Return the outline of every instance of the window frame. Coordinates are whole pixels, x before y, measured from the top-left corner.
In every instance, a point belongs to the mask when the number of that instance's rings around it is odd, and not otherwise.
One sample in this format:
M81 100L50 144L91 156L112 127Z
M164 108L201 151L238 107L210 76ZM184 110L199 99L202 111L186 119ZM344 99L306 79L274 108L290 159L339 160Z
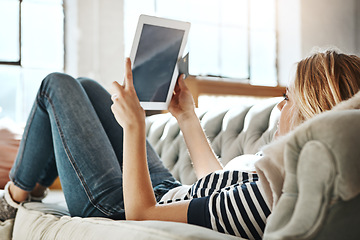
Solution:
M67 35L66 30L66 20L67 16L66 7L66 0L62 0L57 2L52 2L53 6L56 6L61 12L62 18L57 22L63 24L54 29L62 35L57 38L61 44L58 49L62 51L61 58L57 58L57 66L44 66L41 64L36 64L31 66L27 66L26 59L24 59L25 53L23 52L25 44L23 44L32 42L25 39L26 29L31 31L31 27L26 27L26 22L22 22L25 18L25 11L23 3L26 4L26 0L13 1L19 6L17 19L13 21L18 20L18 37L17 41L18 47L18 60L0 60L0 67L2 68L15 69L13 70L5 70L17 74L15 81L11 81L13 85L9 86L16 86L15 99L14 110L9 110L8 104L0 105L0 116L10 117L16 123L24 124L32 105L28 100L32 101L32 94L36 95L37 89L33 88L32 89L33 83L37 84L47 73L53 71L66 72L66 39ZM49 3L45 1L41 2L35 2L41 6L45 6ZM43 75L34 81L33 75ZM5 88L1 90L9 91L9 89ZM15 10L12 14L16 14ZM15 37L12 41L15 42ZM25 86L30 87L30 89L25 87ZM4 83L6 85L5 80Z
M19 50L19 60L17 61L1 61L0 59L0 65L8 65L17 66L21 66L21 8L22 0L18 0L19 10L18 20L19 22L19 30L18 28L19 34L18 44Z
M274 48L275 54L274 65L275 71L275 81L267 85L263 83L258 84L251 81L251 68L255 67L251 65L251 31L250 27L251 25L250 21L251 15L248 15L247 28L247 37L248 41L247 46L247 52L246 52L248 60L247 64L248 72L248 78L234 78L223 76L218 76L214 75L210 76L202 75L190 75L186 80L187 85L193 96L196 106L198 106L198 98L202 95L223 96L227 95L234 96L242 96L271 97L277 97L282 96L286 89L281 85L279 77L280 73L279 68L279 14L278 16L279 8L279 0L274 0L274 11L275 11L273 32L275 36ZM154 14L158 16L157 7L157 0L154 0ZM128 38L127 34L131 32L127 32L123 35ZM249 12L251 7L248 3L248 10Z
M18 18L19 24L19 37L18 41L19 53L19 60L17 61L6 61L0 60L0 66L2 65L6 65L23 67L22 64L22 43L21 45L22 39L22 6L23 0L18 0L19 8L19 14ZM63 69L65 72L66 64L65 60L66 58L66 46L65 48L66 42L66 27L65 23L66 20L65 1L63 0L61 5L62 5L63 12L64 16L63 21L63 48L64 52L63 63Z
M249 13L247 16L246 32L247 44L246 55L247 53L247 67L246 65L247 73L247 77L233 77L220 74L218 75L214 73L203 74L193 75L195 77L201 79L208 80L210 79L216 81L228 81L233 82L248 83L252 85L269 86L279 86L279 71L278 54L279 56L278 43L279 37L278 32L279 28L278 23L278 14L277 14L279 6L279 0L274 0L274 12L275 10L274 19L274 27L273 29L275 45L274 48L275 53L274 60L274 67L275 73L273 82L268 84L264 83L259 83L261 84L256 83L252 84L251 81L254 80L252 76L252 68L254 67L251 62L252 60L252 53L251 46L255 43L251 39L251 34L254 29L251 24L251 17L252 19L251 11L251 7L250 1L252 0L247 0L248 4L247 5L247 10ZM159 5L158 0L153 0L154 6L154 11L155 15L158 15L157 9L159 8L158 5ZM220 67L223 64L221 59L219 63ZM224 25L220 23L220 28ZM218 50L221 51L221 45ZM218 51L216 54L220 57ZM219 43L222 41L220 39Z

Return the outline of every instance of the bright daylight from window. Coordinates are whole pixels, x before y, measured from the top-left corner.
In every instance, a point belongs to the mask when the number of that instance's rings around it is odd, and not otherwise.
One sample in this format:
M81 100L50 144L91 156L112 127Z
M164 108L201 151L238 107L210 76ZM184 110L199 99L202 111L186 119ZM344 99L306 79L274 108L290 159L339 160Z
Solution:
M190 51L190 71L191 75L218 76L234 80L249 79L251 84L258 85L277 86L276 53L276 0L198 0L194 1L188 0L126 0L124 9L125 25L125 53L129 55L139 14L157 15L156 16L188 21L192 24L190 32L187 51Z
M43 78L49 73L55 71L63 71L64 67L64 21L63 4L61 0L23 0L21 4L18 0L0 0L0 118L7 117L18 122L24 122L30 110L35 98L36 92Z

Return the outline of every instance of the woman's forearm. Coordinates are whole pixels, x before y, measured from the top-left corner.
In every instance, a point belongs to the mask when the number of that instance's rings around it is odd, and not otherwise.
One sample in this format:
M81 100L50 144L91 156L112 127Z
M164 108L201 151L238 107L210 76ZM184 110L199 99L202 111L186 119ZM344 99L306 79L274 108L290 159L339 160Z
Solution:
M146 213L146 209L153 207L156 203L151 183L148 167L147 165L146 152L145 125L139 127L135 127L131 129L124 129L123 175L124 200L126 215L126 219L139 220L144 218L143 214Z
M205 176L210 173L223 168L221 164L212 149L200 123L199 119L195 113L195 112L189 114L181 116L181 118L177 119L181 130L183 133L184 138L189 151L189 153L193 163L197 177L200 178Z
M147 164L146 153L145 126L140 129L124 130L123 177L124 200L126 217L127 220L157 220L181 222L187 222L187 212L189 204L189 201L184 201L163 205L157 205L152 186Z

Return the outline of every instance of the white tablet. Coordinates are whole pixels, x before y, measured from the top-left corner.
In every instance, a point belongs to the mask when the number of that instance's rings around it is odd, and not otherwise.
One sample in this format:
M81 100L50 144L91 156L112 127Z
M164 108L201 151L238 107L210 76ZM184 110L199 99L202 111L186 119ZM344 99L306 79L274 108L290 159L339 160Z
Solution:
M177 63L182 56L187 40L190 27L190 23L144 15L141 15L138 23L130 56L132 67L134 83L135 89L139 98L141 106L146 110L166 110L172 97L174 88L179 74Z

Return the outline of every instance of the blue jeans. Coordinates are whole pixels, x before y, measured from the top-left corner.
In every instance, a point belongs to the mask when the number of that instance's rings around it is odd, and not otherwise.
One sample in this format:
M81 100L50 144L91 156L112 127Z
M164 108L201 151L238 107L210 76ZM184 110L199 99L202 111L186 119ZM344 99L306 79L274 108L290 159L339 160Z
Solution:
M59 73L54 73L47 76L43 81L41 85L27 123L16 160L10 172L10 178L15 185L26 191L31 191L38 182L43 186L50 186L59 174L61 183L70 214L83 217L92 216L110 217L116 219L125 219L124 211L122 177L123 131L121 127L115 120L110 107L112 103L109 93L97 83L89 79L75 79L67 75ZM155 151L147 141L147 160L153 187L166 185L167 189L180 185L163 165Z

